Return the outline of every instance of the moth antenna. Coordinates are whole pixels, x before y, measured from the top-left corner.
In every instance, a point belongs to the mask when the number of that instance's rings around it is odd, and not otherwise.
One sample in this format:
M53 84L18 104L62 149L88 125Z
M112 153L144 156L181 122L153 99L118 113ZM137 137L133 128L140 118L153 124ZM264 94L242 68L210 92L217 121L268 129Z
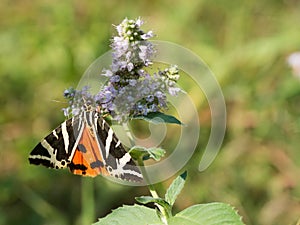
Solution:
M54 99L50 100L53 102L66 104L68 102L59 100Z

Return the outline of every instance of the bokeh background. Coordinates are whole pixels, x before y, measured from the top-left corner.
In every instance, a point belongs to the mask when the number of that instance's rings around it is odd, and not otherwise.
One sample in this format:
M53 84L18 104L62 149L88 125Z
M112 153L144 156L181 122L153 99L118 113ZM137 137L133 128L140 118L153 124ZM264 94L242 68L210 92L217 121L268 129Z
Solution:
M113 184L100 177L95 179L86 179L70 174L67 170L57 171L41 167L35 167L28 164L28 154L38 141L64 120L61 108L66 106L62 94L63 90L70 86L75 86L86 69L96 58L109 50L110 38L114 31L111 25L120 23L125 17L136 18L140 16L146 21L145 30L153 29L158 39L174 42L190 49L201 57L210 67L215 74L222 88L227 106L228 120L226 135L221 151L214 162L208 169L201 173L197 169L201 155L209 134L210 124L209 108L205 102L198 101L199 117L202 125L199 146L194 156L185 167L189 173L185 188L176 203L175 212L194 204L218 201L230 203L238 209L245 223L251 225L271 225L296 224L300 216L300 186L299 182L300 168L300 80L294 76L285 61L289 54L300 49L300 3L296 0L235 0L231 1L185 0L120 1L42 0L38 1L18 0L2 0L0 6L0 104L0 161L0 225L14 224L47 225L89 224L121 205L134 203L134 196L149 194L144 187L130 187ZM172 180L156 185L161 194Z

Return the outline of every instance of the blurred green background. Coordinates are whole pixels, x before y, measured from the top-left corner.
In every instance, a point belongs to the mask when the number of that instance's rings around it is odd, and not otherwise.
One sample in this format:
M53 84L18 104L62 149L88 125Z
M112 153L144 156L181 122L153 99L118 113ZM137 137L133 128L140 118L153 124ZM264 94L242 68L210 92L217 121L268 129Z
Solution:
M201 173L196 170L209 133L210 125L209 109L206 103L198 101L199 115L202 127L198 150L185 168L189 171L186 187L176 203L176 211L181 210L193 204L220 201L230 203L238 209L245 223L250 225L295 224L300 217L300 186L299 181L300 167L300 81L293 76L286 63L286 57L291 53L300 49L300 3L296 0L266 0L262 1L188 0L117 1L45 0L38 1L18 0L2 0L0 7L0 22L1 26L0 41L0 100L1 104L0 119L0 145L0 225L14 224L47 225L87 224L108 213L112 209L125 204L134 204L134 196L149 194L146 189L141 187L132 188L113 184L100 177L94 180L73 175L66 170L62 171L50 170L43 167L35 167L28 164L28 154L38 141L65 119L60 109L65 106L62 93L65 88L76 85L86 68L98 57L109 49L110 37L115 31L110 24L119 24L125 17L132 18L142 17L146 22L144 30L152 29L157 35L157 39L174 42L190 49L203 58L215 74L222 87L227 106L228 120L226 135L221 151L212 165L205 171ZM171 180L159 185L162 189L169 184Z

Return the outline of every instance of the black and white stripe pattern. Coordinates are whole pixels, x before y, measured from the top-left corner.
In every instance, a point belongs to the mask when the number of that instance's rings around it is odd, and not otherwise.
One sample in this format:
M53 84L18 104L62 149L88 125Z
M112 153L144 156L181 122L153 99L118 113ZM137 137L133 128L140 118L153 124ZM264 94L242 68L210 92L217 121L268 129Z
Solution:
M142 180L142 175L140 171L135 164L131 157L129 153L126 152L120 141L116 136L112 129L103 118L99 117L97 121L97 126L95 131L98 135L98 143L103 143L104 149L103 147L99 148L102 152L102 155L105 160L106 165L108 170L113 177L117 177L122 179L131 178L128 180L137 180L135 179Z
M35 164L41 164L45 166L58 169L67 167L71 160L71 154L75 151L76 147L76 141L73 130L73 123L72 119L69 119L61 124L61 125L54 130L47 136L34 148L30 154L29 159L30 163Z
M95 138L102 160L91 162L90 158L85 158L86 162L90 162L91 169L98 167L105 167L108 172L111 176L126 180L141 181L142 177L141 172L135 164L130 155L126 152L119 139L117 138L112 129L102 117L100 117L96 111L85 111L78 115L64 122L40 142L31 152L29 158L29 163L38 165L41 164L47 167L59 169L69 167L71 171L80 167L80 165L75 168L72 167L76 166L71 162L77 149L83 153L83 157L88 157L89 154L85 154L86 148L79 144L82 137L83 130L88 129ZM82 168L83 171L86 168Z

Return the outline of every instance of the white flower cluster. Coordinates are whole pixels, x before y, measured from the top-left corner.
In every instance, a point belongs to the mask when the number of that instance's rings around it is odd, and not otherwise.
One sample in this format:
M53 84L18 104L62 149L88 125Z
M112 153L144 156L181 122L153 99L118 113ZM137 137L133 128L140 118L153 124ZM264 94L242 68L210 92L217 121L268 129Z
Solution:
M97 103L102 103L102 108L106 109L116 120L125 121L130 117L140 115L146 115L151 112L156 112L167 108L167 92L171 95L176 95L181 89L176 86L176 81L174 81L174 77L178 77L178 68L175 66L169 68L174 73L168 74L164 71L169 71L169 69L152 75L148 74L145 70L139 69L139 79L131 79L128 81L128 85L120 86L118 81L114 79L102 91L97 94L95 99Z
M152 65L151 59L155 51L152 43L146 40L154 36L152 31L145 33L139 28L143 23L140 19L134 20L129 20L125 19L120 25L116 26L118 32L118 36L114 37L112 45L113 53L113 59L111 69L107 69L103 71L103 75L109 77L109 82L96 96L95 100L102 108L112 115L114 119L121 121L125 121L129 118L139 115L146 115L151 112L156 112L167 108L167 98L166 94L176 95L181 89L175 86L179 76L179 71L177 66L173 66L157 73L151 75L144 69Z
M92 107L96 105L94 98L94 94L93 96L89 91L89 87L88 86L84 86L81 90L76 90L73 88L66 89L64 92L64 96L68 101L69 106L67 108L63 108L64 115L67 117L75 116L79 114L80 114L81 111L88 110L88 108Z
M177 66L172 66L156 73L152 75L146 71L152 64L152 58L155 52L154 45L147 40L155 35L150 31L146 33L140 29L143 22L141 19L131 20L126 19L120 24L115 26L118 35L113 37L111 46L112 48L112 64L110 69L106 69L102 71L102 75L108 77L109 81L100 92L93 96L87 93L86 89L81 91L71 92L70 89L65 92L65 96L69 99L70 107L64 110L65 114L76 113L81 110L82 99L86 99L92 104L93 108L100 108L103 113L108 113L116 120L121 121L125 121L132 117L140 115L146 116L148 113L161 111L167 108L167 93L174 96L182 90L175 85L179 77L179 71Z
M149 58L151 58L154 52L153 46L150 42L146 41L154 36L152 31L145 33L139 28L143 23L142 19L132 20L124 19L121 24L117 25L116 29L118 33L118 36L113 37L113 41L111 46L113 51L113 60L111 68L111 72L115 73L119 71L126 70L129 72L133 71L133 69L137 69L137 67L146 66L150 65L151 63Z

